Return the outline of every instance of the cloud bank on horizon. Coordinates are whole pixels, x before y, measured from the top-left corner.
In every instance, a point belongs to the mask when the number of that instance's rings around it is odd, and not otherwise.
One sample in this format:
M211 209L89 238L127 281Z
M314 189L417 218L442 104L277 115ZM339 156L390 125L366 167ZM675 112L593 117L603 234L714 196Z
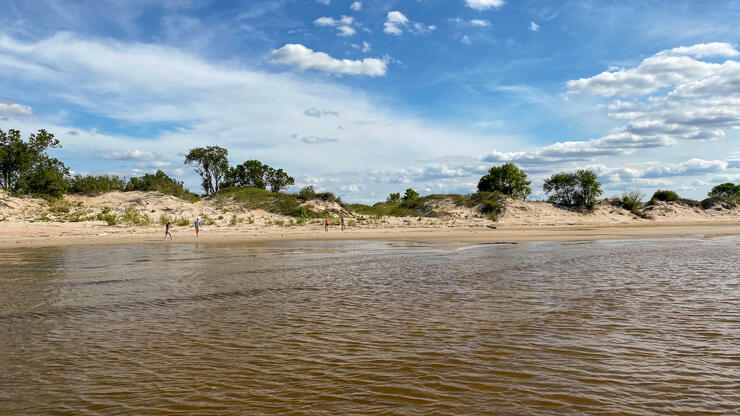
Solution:
M108 8L82 4L67 8L52 0L31 7L26 2L11 0L0 23L0 129L19 128L26 135L42 127L57 134L64 147L56 152L75 172L135 175L162 169L198 190L199 180L182 162L188 148L215 144L228 148L232 164L253 158L283 168L297 178L295 188L308 185L340 194L345 200L371 202L411 186L423 193L474 191L479 178L491 165L514 161L529 173L537 187L551 173L586 168L597 172L609 195L637 189L649 193L658 188L671 188L686 196L701 198L714 183L740 180L740 53L734 42L740 30L728 17L740 17L740 5L726 4L712 14L690 1L683 12L669 12L669 8L628 1L607 10L569 2L532 1L526 5L500 0L464 0L434 3L378 1L180 1L120 3L104 0ZM632 16L617 27L611 24L619 15Z

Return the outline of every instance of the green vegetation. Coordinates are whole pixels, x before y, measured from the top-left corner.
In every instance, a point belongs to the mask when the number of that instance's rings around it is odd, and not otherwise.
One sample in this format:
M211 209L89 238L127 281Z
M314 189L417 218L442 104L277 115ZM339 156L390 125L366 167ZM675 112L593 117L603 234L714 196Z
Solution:
M740 195L740 185L736 185L729 182L714 186L708 194L708 197L719 197L732 198Z
M210 195L217 191L221 188L221 184L228 172L228 150L217 146L211 146L204 148L195 148L190 150L185 159L185 164L193 166L202 179L202 185L206 195Z
M70 213L70 203L64 199L58 198L48 198L47 201L49 205L49 211L53 213Z
M528 181L526 173L512 163L507 163L501 166L495 166L490 169L488 173L481 178L478 184L478 192L499 192L506 196L524 200L531 194L530 181Z
M418 192L411 188L407 188L405 192L403 197L402 198L403 201L413 201L419 199L420 195Z
M197 202L201 198L185 189L182 182L172 179L162 171L158 170L155 174L145 174L144 176L131 178L125 188L126 191L157 191L165 194L174 196L190 202Z
M126 182L125 178L113 175L90 175L84 176L80 175L76 175L70 180L69 193L75 194L97 195L109 192L120 191L124 191L126 187Z
M190 220L186 218L183 217L178 219L175 223L178 226L189 226L190 224ZM204 214L204 220L202 221L203 225L212 225L214 221L210 221L210 218L208 223L206 223L205 218L207 218Z
M401 198L400 193L390 193L386 200L386 202L397 202L401 200Z
M558 173L545 180L543 187L544 193L551 194L548 199L551 203L563 206L591 209L595 206L597 199L602 193L600 184L597 180L596 174L587 170L579 170L574 173Z
M612 203L612 204L628 210L634 215L640 218L647 219L653 218L651 216L640 209L642 205L642 199L644 195L638 191L630 191L623 194L621 198L615 198Z
M67 178L69 171L62 162L54 158L50 158L46 153L47 149L60 147L59 140L45 130L39 130L37 134L31 134L27 141L22 140L19 130L11 129L6 133L0 129L0 186L10 193L35 195L39 196L46 195L59 198L66 193L70 184Z
M129 225L133 225L148 226L151 222L149 216L146 214L140 214L133 206L129 206L121 217L120 220L121 223Z
M316 218L321 217L322 213L315 212L306 207L300 207L302 201L299 194L291 194L271 192L264 189L253 187L248 188L228 188L220 191L213 195L213 199L219 202L231 197L237 202L241 203L246 209L261 209L271 213L295 217L312 218Z
M669 202L670 201L675 201L679 199L679 195L675 192L671 190L657 190L653 195L650 202L657 201Z
M297 196L300 201L305 202L316 199L319 199L328 202L335 202L341 205L343 204L340 198L335 196L332 192L315 192L313 186L306 186L300 190Z

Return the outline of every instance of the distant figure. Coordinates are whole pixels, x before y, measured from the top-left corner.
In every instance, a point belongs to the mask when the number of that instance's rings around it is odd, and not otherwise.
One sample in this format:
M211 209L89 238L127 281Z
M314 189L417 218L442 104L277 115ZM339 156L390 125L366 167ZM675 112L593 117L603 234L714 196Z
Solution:
M172 239L172 235L170 232L171 227L171 223L169 222L168 221L166 225L165 236L165 241L169 235L171 241Z
M325 220L325 231L329 232L328 231L328 227L329 228L330 221L328 217L326 217Z
M345 228L345 221L343 217L340 217L340 221L341 229L343 232Z
M200 224L199 218L197 218L194 224L196 233L196 237L198 237L199 234Z

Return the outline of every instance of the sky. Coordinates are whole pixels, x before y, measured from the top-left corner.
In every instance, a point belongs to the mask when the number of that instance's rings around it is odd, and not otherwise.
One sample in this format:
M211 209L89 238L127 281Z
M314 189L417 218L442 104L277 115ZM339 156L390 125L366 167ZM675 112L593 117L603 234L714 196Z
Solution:
M683 196L700 199L716 184L740 179L740 1L371 0L276 0L222 1L200 0L0 0L0 130L19 129L25 137L42 128L54 133L64 147L51 151L75 173L137 176L160 169L200 192L200 178L183 160L189 148L216 145L226 148L233 166L254 158L295 176L294 192L307 185L334 193L351 202L374 202L410 187L424 193L473 193L481 176L493 166L513 162L526 171L532 181L533 199L543 199L542 182L553 173L589 169L596 173L607 197L637 190L649 197L657 189L673 189Z

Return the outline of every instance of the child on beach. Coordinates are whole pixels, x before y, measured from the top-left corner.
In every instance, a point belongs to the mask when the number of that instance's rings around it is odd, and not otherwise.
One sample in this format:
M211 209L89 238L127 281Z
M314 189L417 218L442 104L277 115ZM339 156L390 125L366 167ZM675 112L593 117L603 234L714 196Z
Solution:
M345 221L343 217L340 217L340 221L341 229L343 232L345 228Z
M328 227L329 228L330 221L328 217L326 217L325 220L325 231L329 232L328 231Z
M195 228L196 236L197 238L199 235L200 223L199 218L196 218L196 220L194 224Z
M171 241L172 239L172 235L170 232L171 224L172 223L168 222L166 223L165 238L166 241L168 235L169 236Z

